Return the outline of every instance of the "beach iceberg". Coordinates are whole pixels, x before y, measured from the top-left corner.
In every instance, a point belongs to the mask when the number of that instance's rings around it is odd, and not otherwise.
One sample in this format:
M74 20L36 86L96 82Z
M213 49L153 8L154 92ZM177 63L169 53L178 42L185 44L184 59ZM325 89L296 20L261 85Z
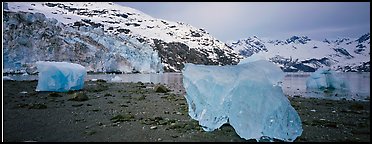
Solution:
M336 72L332 70L329 68L319 68L318 70L313 73L307 78L306 85L307 89L315 89L324 90L326 89L331 90L338 89L343 90L347 90L348 88L346 81L341 78L338 77Z
M76 64L65 62L51 62L40 61L36 62L37 69L39 73L38 76L38 82L37 86L36 91L48 91L65 92L71 90L79 90L83 88L84 84L84 80L86 75L86 71L84 67L78 64Z
M199 121L199 125L201 125L205 131L212 131L222 126L223 124L228 123L234 128L236 132L241 138L258 140L263 139L279 139L285 141L293 141L302 134L302 127L301 120L295 109L291 106L289 101L278 84L284 77L282 70L275 65L265 60L253 60L253 61L236 65L224 66L210 66L189 64L185 64L183 71L183 82L186 92L185 96L189 107L188 111L191 118Z

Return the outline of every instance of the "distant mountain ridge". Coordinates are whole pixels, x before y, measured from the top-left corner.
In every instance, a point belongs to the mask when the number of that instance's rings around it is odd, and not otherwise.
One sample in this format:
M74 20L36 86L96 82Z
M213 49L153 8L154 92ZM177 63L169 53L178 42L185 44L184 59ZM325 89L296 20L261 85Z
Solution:
M340 38L333 40L326 39L322 41L313 40L306 36L293 36L284 40L263 40L255 36L240 40L227 42L227 45L231 47L240 55L244 57L259 56L264 58L278 65L286 72L296 72L300 71L307 72L312 72L323 66L331 67L333 70L345 72L370 72L370 33L367 33L356 39L344 38Z
M306 36L293 36L284 40L264 40L255 36L225 43L218 40L209 34L205 29L197 28L181 22L175 22L154 18L138 10L108 2L5 2L4 6L3 29L3 73L35 73L35 62L39 60L50 61L65 61L78 63L86 67L89 72L142 73L173 72L180 72L185 63L212 65L235 65L243 58L254 56L261 56L278 65L286 72L294 72L301 71L310 72L324 66L328 66L335 70L347 72L351 71L356 72L369 71L370 51L370 34L368 33L356 39L342 38L331 40L316 41Z

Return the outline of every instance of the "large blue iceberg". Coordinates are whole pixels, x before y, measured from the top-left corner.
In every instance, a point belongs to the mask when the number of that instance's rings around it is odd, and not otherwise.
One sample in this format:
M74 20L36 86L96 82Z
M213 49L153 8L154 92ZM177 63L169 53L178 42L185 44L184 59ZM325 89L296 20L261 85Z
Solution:
M36 90L37 91L48 91L65 92L71 90L78 90L83 89L85 76L87 75L86 71L84 67L78 64L71 63L65 62L51 62L39 61L37 62L36 63L37 69L39 73L38 76L38 84Z
M299 116L295 109L291 106L289 101L278 84L285 75L279 67L265 60L254 60L249 62L236 65L224 66L210 66L189 64L185 64L183 71L183 82L186 92L186 98L189 108L189 115L194 119L199 121L199 125L201 125L205 131L212 131L220 127L225 123L229 123L240 137L247 139L254 139L258 140L267 138L273 140L274 138L286 141L293 141L302 134L302 124Z
M329 68L319 68L318 70L313 73L307 78L306 85L307 89L324 90L333 90L337 89L342 90L348 90L348 87L346 81L341 78L337 76L337 73Z

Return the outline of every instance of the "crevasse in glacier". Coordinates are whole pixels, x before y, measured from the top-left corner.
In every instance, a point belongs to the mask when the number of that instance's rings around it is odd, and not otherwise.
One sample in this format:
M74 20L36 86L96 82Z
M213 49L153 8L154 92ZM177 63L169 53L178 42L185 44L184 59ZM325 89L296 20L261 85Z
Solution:
M86 71L84 67L78 64L71 63L65 62L57 62L38 61L36 64L38 72L38 82L37 86L36 91L48 91L65 92L71 90L78 90L83 89L85 76L87 75Z
M302 127L301 120L297 112L290 104L289 100L285 97L281 88L278 84L284 76L284 73L275 65L265 60L253 60L249 62L236 65L224 66L210 66L190 64L185 64L183 71L183 82L186 92L185 96L189 107L189 115L194 119L198 121L205 131L212 131L220 127L225 123L229 123L240 137L247 139L254 139L258 140L266 137L280 139L284 141L293 141L302 134Z

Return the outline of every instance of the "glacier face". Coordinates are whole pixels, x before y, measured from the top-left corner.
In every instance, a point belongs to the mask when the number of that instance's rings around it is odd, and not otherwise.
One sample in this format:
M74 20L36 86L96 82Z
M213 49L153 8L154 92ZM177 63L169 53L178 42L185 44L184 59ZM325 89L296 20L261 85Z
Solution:
M240 40L227 42L227 45L231 47L243 57L249 57L257 55L263 56L268 60L278 65L286 72L295 72L300 71L309 72L313 72L322 67L329 67L333 70L347 72L369 72L370 52L370 34L368 33L354 39L350 38L340 38L332 40L325 39L324 41L313 40L306 36L293 36L285 40L273 40L266 38L259 38L255 36Z
M84 85L84 81L87 74L85 68L86 67L80 66L82 65L72 63L64 62L52 62L38 61L37 63L36 61L36 66L39 72L38 77L38 83L36 89L36 91L48 91L65 92L71 90L78 90L82 89Z
M40 30L35 29L31 29L32 32L26 31L22 38L17 41L23 43L24 47L17 51L17 55L26 51L34 53L39 53L31 56L45 55L52 59L56 57L72 58L71 62L77 62L94 71L100 72L109 71L121 71L125 72L130 71L136 72L161 71L157 68L172 72L179 72L183 67L184 62L197 64L220 65L238 64L240 58L234 51L223 43L212 36L205 30L180 22L175 22L154 18L137 10L108 2L8 2L7 9L3 11L8 15L12 12L23 13L34 13L35 15L30 14L20 15L23 20L24 17L28 24L41 28ZM135 41L141 43L137 49L144 47L150 47L156 54L149 51L151 50L120 50L120 48L112 48L118 51L107 53L106 49L111 50L111 47L133 47L123 44L129 42L121 39L124 36ZM9 60L11 66L7 67L7 71L16 71L20 68L10 69L14 66L19 67L29 67L28 61L19 56L17 60L13 61ZM35 16L37 14L53 25L56 23L61 26L62 30L50 28L46 28L47 25L39 26L34 22L44 24L43 20ZM38 47L44 47L49 54L33 51L25 40L35 41L30 46L39 45ZM12 17L7 16L3 23L14 23L13 27L19 24L25 24L24 20L20 21L16 20ZM67 54L69 56L48 56L56 50L55 49ZM14 33L14 31L8 31L3 34L7 37L17 37L19 33ZM91 37L84 33L90 33L94 28L100 37ZM12 39L6 39L6 45L12 47ZM77 48L66 48L71 43ZM68 27L72 27L76 31L68 30L64 30ZM51 37L43 39L41 33ZM135 53L129 58L123 56ZM9 25L4 25L4 28L9 29ZM85 55L85 53L90 53L95 55ZM141 59L151 59L151 61L143 60ZM135 58L138 63L133 63ZM96 63L91 65L85 63ZM113 37L113 41L108 37ZM161 61L159 65L157 61ZM41 58L34 58L41 60Z
M186 64L183 70L183 82L186 92L185 96L189 107L189 115L194 119L198 121L205 131L212 131L220 127L225 123L229 123L240 137L247 139L254 139L258 140L264 137L276 138L286 141L293 141L302 134L302 126L300 118L297 112L290 104L289 100L285 97L281 88L278 84L284 76L284 73L275 65L265 60L257 60L232 66L208 66L202 65Z
M129 73L133 72L152 73L163 72L163 66L157 52L150 45L141 43L137 39L129 37L125 35L112 35L104 33L103 27L96 27L88 25L78 27L74 24L65 25L52 18L46 18L44 14L40 13L14 12L10 12L4 11L4 41L3 45L4 63L4 72L35 73L35 70L31 70L35 65L35 61L63 61L82 64L90 72L120 72Z

